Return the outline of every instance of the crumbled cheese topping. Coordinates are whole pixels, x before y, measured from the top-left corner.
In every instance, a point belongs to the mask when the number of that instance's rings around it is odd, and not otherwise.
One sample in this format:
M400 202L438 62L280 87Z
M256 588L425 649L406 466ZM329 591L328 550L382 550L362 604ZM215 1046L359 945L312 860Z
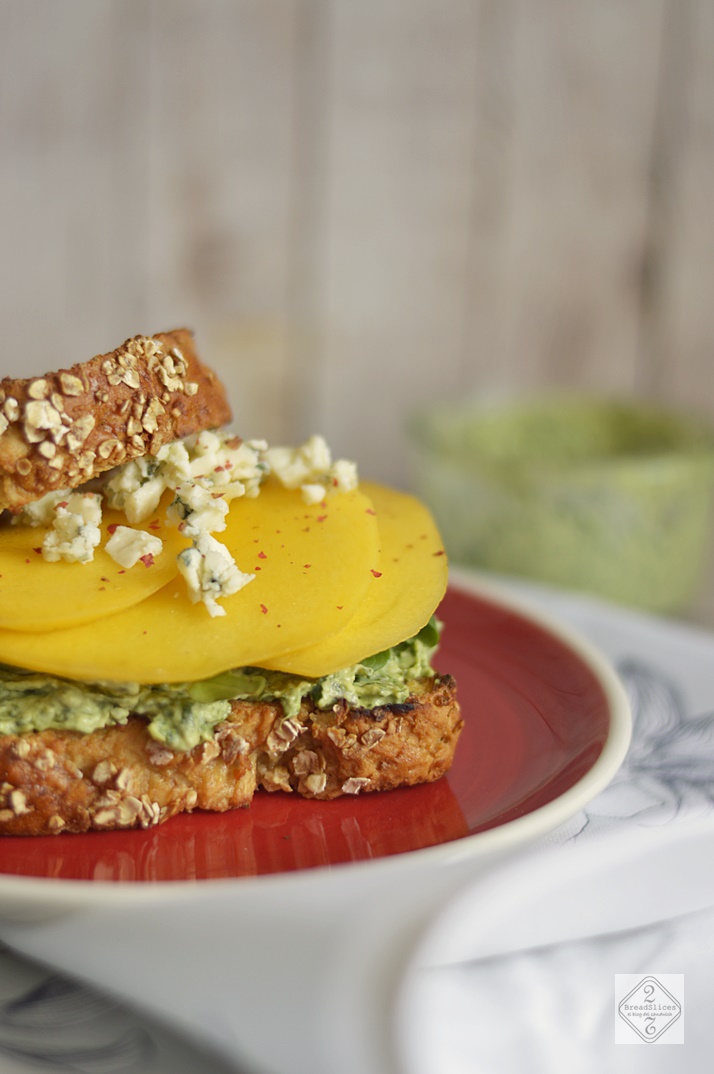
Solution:
M330 471L330 475L334 487L343 492L352 491L358 487L358 472L356 463L350 460L340 459L333 464Z
M180 530L187 536L194 538L204 533L220 532L226 528L226 518L229 508L228 500L222 495L217 495L198 485L187 484L178 487L175 498L166 514L169 519L177 522Z
M163 542L159 537L142 530L138 530L118 525L105 545L105 549L115 562L125 569L129 569L141 560L146 561L146 557L155 557L161 554L163 547Z
M343 491L351 491L357 487L358 481L356 464L347 460L338 460L333 464L330 449L324 438L319 435L313 435L302 445L296 448L286 447L269 448L266 452L266 457L272 471L286 488L293 489L300 488L305 502L309 504L319 503L325 496L331 486Z
M218 491L227 501L241 495L256 495L269 468L264 456L267 446L264 441L242 441L235 435L205 431L198 434L164 446L154 455L140 457L122 466L110 480L105 489L106 502L110 507L123 510L131 523L135 524L144 520L156 509L164 491L196 486L210 492Z
M104 492L106 504L111 508L123 511L130 523L136 524L148 517L155 511L166 487L165 483L156 472L157 468L154 456L144 456L124 464L106 486Z
M60 561L86 563L93 559L95 549L101 540L100 526L102 517L101 496L96 493L75 493L68 494L66 499L56 502L52 527L45 536L42 546L43 557L50 562Z
M201 534L194 542L192 547L181 552L178 557L178 568L186 582L190 599L194 604L202 600L212 617L226 615L225 609L216 603L218 599L236 593L253 579L254 575L241 572L227 548L208 534Z
M166 490L175 494L166 514L194 544L181 553L178 564L193 602L203 601L211 615L225 614L216 601L239 590L255 576L241 572L227 549L209 535L225 530L230 500L241 496L256 497L266 476L272 472L286 488L300 489L306 504L321 503L329 493L351 491L359 485L356 464L346 460L332 461L330 449L322 435L311 436L302 446L269 448L264 440L244 441L231 432L205 431L161 447L156 454L138 457L113 470L101 493L80 493L67 490L54 491L25 506L12 522L34 526L52 526L42 545L44 559L89 562L100 539L102 496L107 506L123 512L131 527L117 526L105 547L109 555L126 570L148 556L158 556L164 547L159 537L133 528L155 513Z
M39 499L24 505L22 511L12 517L12 525L20 524L35 527L46 527L51 526L55 518L55 509L60 502L68 500L73 493L69 490L62 490L49 492Z

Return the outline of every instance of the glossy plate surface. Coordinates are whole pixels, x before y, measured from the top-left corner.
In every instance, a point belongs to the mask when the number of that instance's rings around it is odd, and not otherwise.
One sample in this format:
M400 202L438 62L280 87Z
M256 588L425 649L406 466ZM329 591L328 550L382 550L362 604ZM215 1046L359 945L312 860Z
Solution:
M437 666L457 679L465 725L451 772L435 784L321 803L279 793L257 793L250 808L225 814L198 813L179 817L154 830L0 840L0 876L125 883L219 879L264 875L392 856L439 847L470 855L486 845L530 839L566 820L611 779L624 756L629 734L629 713L617 680L597 654L567 632L538 621L498 596L463 584L451 587L438 613L446 624Z

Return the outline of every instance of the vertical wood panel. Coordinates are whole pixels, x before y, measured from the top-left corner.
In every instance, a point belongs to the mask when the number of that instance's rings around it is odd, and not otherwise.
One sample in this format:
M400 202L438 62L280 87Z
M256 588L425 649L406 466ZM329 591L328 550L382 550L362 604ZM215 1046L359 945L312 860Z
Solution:
M503 384L508 366L506 362L507 333L511 315L506 303L510 267L508 238L510 215L513 211L511 175L517 102L514 70L521 0L483 0L480 6L477 49L474 59L477 80L473 104L473 141L471 161L471 212L469 224L469 253L464 287L466 291L466 321L459 389L488 391Z
M295 149L291 204L289 304L287 391L289 400L289 429L293 443L303 440L322 425L321 384L324 364L330 361L322 344L324 337L324 289L322 285L327 233L327 198L329 187L329 132L328 128L332 31L331 0L301 0L297 24L294 94Z
M641 266L647 220L648 186L662 27L662 3L657 0L604 0L596 4L575 4L562 0L546 0L536 4L519 4L500 91L508 106L510 143L502 161L499 234L482 244L479 228L485 213L477 214L473 235L474 291L487 279L489 304L475 300L469 343L468 383L476 390L525 390L551 385L631 391L636 380ZM476 160L476 198L479 205L479 164Z
M464 319L464 277L468 246L477 4L369 0L358 5L339 0L330 7L332 17L327 126L327 173L322 266L319 280L322 362L314 387L322 428L338 450L361 460L363 470L393 481L403 479L402 417L406 408L455 378L460 364Z
M664 54L661 130L651 226L653 273L641 359L643 389L657 398L704 413L714 420L714 392L710 391L714 369L714 223L712 196L714 169L714 6L707 0L669 0L668 47Z
M4 3L0 9L0 310L3 336L2 374L30 374L82 359L124 338L145 312L141 278L131 267L143 249L146 217L141 210L142 165L147 155L148 131L141 93L146 80L146 61L135 35L145 22L145 10L140 2L115 3L110 0L69 0L62 4L34 0L21 3Z
M227 383L241 431L274 439L285 437L288 423L286 324L288 313L292 192L296 132L293 100L297 5L291 0L205 0L153 0L152 97L150 309L155 323L187 322L199 332L202 348Z

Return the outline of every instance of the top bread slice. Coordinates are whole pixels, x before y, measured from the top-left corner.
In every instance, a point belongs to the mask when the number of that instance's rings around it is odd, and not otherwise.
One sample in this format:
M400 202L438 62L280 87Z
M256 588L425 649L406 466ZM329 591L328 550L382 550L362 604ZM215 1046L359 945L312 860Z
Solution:
M218 427L231 421L231 412L224 389L214 372L202 364L195 353L192 333L185 328L149 336L135 336L113 351L67 369L28 379L7 378L0 381L0 510L18 511L25 505L56 489L76 488L105 471L134 458L157 451L162 445L203 430Z

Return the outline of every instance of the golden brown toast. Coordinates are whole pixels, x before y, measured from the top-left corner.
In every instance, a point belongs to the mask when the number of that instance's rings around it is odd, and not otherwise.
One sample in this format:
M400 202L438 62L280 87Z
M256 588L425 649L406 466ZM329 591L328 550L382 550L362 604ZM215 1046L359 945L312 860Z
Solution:
M202 430L222 426L232 419L224 388L215 374L198 360L190 330L180 329L148 337L136 336L112 352L67 369L28 379L6 378L0 382L0 508L13 511L55 489L74 488L114 466L159 449L163 445Z
M305 700L298 716L286 720L280 702L233 701L230 715L217 729L215 738L185 753L173 752L149 736L145 720L132 716L126 724L84 734L72 731L53 730L0 737L0 834L25 835L152 827L181 812L197 809L224 811L249 804L256 790L293 792L309 798L326 799L434 781L449 769L462 725L454 680L448 676L419 680L406 703L368 710L350 709L344 700L328 711L321 711Z

